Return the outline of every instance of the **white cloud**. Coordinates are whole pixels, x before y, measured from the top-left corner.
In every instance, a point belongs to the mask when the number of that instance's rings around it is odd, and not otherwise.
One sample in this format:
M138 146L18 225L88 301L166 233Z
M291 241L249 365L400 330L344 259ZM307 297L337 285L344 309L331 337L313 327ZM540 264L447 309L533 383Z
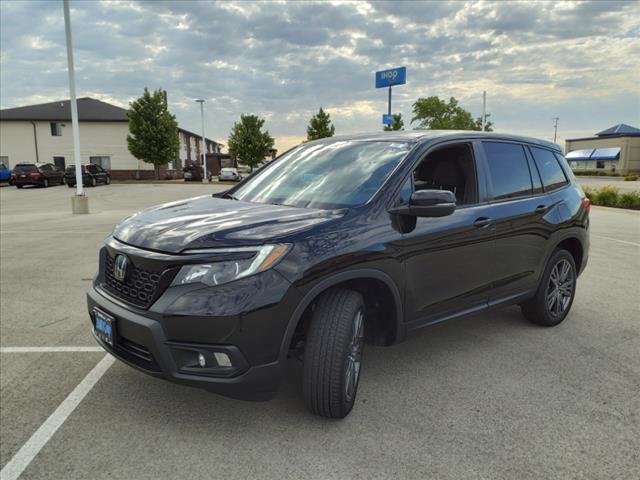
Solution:
M329 111L339 133L381 129L381 115L386 109L386 92L373 88L373 71L403 64L408 67L408 84L393 90L393 111L403 113L409 126L412 103L422 95L454 96L475 115L480 115L481 90L488 90L491 116L499 130L550 137L552 129L551 117L561 116L560 133L588 135L619 122L640 125L640 12L634 2L330 2L99 2L71 2L79 95L88 95L125 106L146 87L167 89L171 108L184 128L199 129L199 110L193 100L205 97L208 134L225 142L230 129L242 112L263 115L281 150L304 138L308 119L321 106ZM5 0L0 3L0 103L2 108L68 97L62 9L58 2L28 2Z

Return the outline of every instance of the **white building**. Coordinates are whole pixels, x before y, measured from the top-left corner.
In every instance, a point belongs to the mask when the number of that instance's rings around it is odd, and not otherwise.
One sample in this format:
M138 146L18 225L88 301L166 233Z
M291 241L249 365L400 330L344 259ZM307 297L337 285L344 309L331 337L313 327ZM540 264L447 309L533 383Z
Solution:
M67 100L43 104L0 110L0 162L11 168L18 163L53 163L62 168L73 162L73 147L71 121L70 102ZM125 109L92 98L81 98L77 100L80 132L80 145L82 162L98 164L111 171L113 178L125 179L138 178L152 178L154 174L153 165L138 160L132 156L127 147L128 121ZM164 177L180 177L182 167L188 163L201 164L201 137L195 133L179 128L180 146L178 158L161 171ZM207 138L207 153L220 153L221 144Z

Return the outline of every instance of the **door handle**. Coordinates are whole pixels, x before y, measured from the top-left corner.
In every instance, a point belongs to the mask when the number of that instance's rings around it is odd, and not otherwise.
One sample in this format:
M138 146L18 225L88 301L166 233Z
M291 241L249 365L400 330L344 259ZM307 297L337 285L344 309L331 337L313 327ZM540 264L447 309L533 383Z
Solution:
M493 221L493 219L486 217L481 217L477 219L476 219L473 225L478 228L482 228L487 226L491 224Z
M549 207L546 205L540 205L535 208L535 213L545 213L548 209Z

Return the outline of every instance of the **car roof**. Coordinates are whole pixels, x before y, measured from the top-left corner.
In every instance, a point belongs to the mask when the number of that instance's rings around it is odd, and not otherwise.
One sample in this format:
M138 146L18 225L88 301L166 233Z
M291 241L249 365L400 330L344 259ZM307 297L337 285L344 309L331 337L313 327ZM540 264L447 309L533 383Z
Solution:
M321 142L329 143L337 141L391 141L417 143L427 143L440 140L473 139L505 140L539 145L559 151L561 151L561 147L552 142L536 138L496 132L469 131L461 130L413 130L411 131L389 131L363 133L335 136L316 141Z

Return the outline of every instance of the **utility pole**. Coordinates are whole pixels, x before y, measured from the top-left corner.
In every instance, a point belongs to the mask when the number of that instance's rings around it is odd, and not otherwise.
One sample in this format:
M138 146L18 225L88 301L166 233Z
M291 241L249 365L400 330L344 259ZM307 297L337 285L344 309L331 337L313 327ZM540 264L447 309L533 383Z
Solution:
M65 25L66 46L67 52L70 99L74 153L74 159L76 182L76 194L72 199L72 213L89 213L88 204L88 198L84 195L82 179L82 172L80 150L79 125L76 98L76 91L72 39L70 20L69 0L63 0L63 5Z
M554 123L554 135L553 142L556 143L557 136L557 132L559 117L553 117Z
M483 133L485 131L486 119L486 91L483 91L483 97L482 116L482 129Z
M195 102L200 103L201 115L201 122L202 142L203 168L204 172L204 176L203 181L206 182L208 181L207 173L206 156L206 142L204 122L204 118L203 107L205 100L203 99L197 99Z

